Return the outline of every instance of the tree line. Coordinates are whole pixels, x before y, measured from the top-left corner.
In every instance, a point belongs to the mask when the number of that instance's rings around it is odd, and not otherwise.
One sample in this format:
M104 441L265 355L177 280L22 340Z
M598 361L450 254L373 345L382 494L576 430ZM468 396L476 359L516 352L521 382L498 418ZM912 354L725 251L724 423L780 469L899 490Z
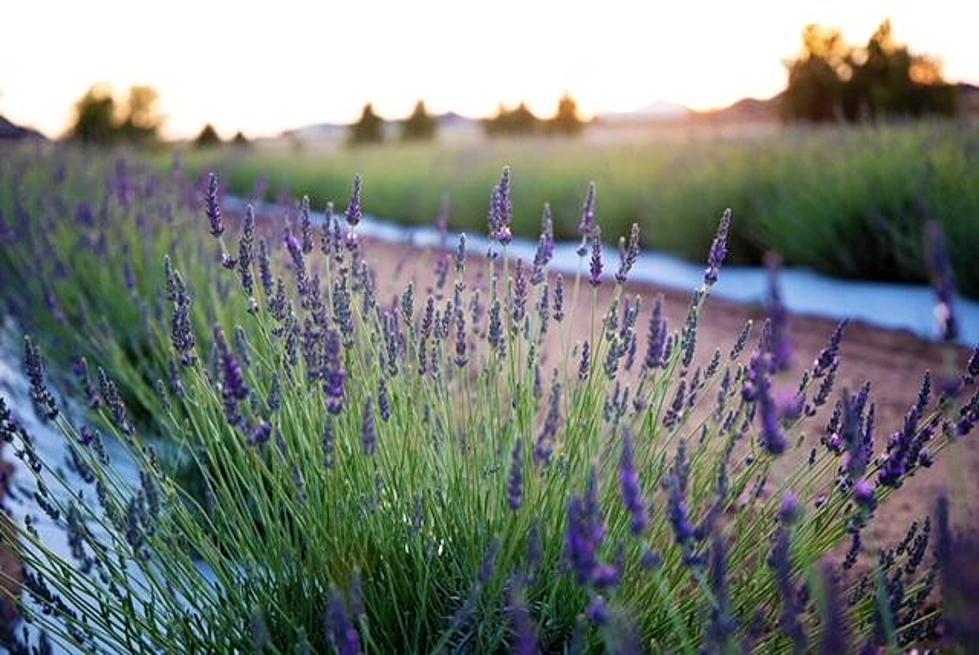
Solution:
M803 31L801 52L787 62L787 87L778 97L781 118L788 122L851 122L931 115L955 115L958 110L958 88L944 79L940 60L911 52L907 45L895 41L890 21L884 21L862 47L846 43L840 30L812 24ZM157 110L158 94L151 86L133 85L123 100L117 100L108 86L94 85L75 105L74 118L65 138L84 143L111 144L121 142L148 144L158 141L163 118ZM510 108L501 104L493 116L480 121L487 137L535 135L574 136L588 124L580 117L576 101L568 93L560 98L554 117L538 118L524 102ZM420 99L407 119L396 121L398 138L404 141L423 141L435 138L439 129L439 117L432 114ZM382 143L392 131L368 102L357 121L348 127L348 142L352 145ZM216 146L224 143L213 126L207 123L192 142L198 147ZM247 145L248 139L239 131L229 142L236 145Z
M577 135L587 124L579 115L577 103L568 93L559 100L556 114L551 118L541 118L535 115L524 102L511 109L501 104L494 115L481 121L485 135L492 137L510 135L530 135L534 134L560 136ZM400 123L400 140L405 141L429 140L435 137L438 129L438 118L430 113L423 101L418 101L410 115ZM372 103L366 103L359 119L350 127L349 140L351 144L381 143L385 140L385 121L375 112Z

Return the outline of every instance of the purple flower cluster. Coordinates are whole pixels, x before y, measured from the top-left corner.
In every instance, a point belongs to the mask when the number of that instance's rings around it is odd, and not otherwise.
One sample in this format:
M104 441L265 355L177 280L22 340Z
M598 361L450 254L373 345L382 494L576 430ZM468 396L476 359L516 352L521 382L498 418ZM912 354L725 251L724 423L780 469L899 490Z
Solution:
M208 183L205 198L205 213L210 222L209 230L211 235L216 238L220 237L224 231L224 227L222 223L222 214L220 204L218 198L218 178L213 172L208 174Z
M623 439L619 476L624 504L631 517L631 530L634 535L639 536L645 531L648 525L648 513L636 469L634 448L631 434L627 433Z
M727 244L728 234L733 217L733 213L730 209L726 209L722 215L716 234L708 254L708 261L704 276L704 282L706 286L711 286L717 282L720 269L726 257L727 251Z
M639 239L640 231L637 223L633 223L630 232L628 242L620 242L620 264L615 276L617 283L621 285L625 283L628 277L629 272L635 264L638 258L639 252Z
M244 374L237 358L229 346L222 328L216 324L213 329L216 350L220 359L221 385L221 393L224 404L226 418L231 425L238 426L244 426L244 420L240 412L239 404L248 398L250 390L244 378Z
M507 486L507 498L510 508L515 511L521 507L523 498L523 490L524 486L523 475L524 458L523 457L523 440L517 439L514 444L511 454L511 463Z
M598 553L605 538L605 528L598 497L598 487L597 474L593 467L584 496L573 496L569 504L566 538L566 555L579 584L583 586L594 585L597 589L617 585L622 572L616 564L601 564Z
M495 240L504 246L508 245L512 239L511 225L513 216L511 196L511 173L509 167L504 167L499 184L494 187L491 197L488 225L490 238Z
M25 336L24 343L24 370L30 383L30 396L36 415L43 420L54 420L58 415L58 410L56 402L45 381L45 368L40 349L35 345L29 336Z
M590 239L594 238L597 227L596 190L594 182L590 182L588 188L585 199L583 203L581 219L579 225L579 229L582 239L582 244L578 251L578 256L584 256L587 252L586 245Z
M337 415L342 411L345 393L347 373L343 365L343 360L341 336L338 330L330 327L325 334L323 387L327 398L327 408L330 414Z

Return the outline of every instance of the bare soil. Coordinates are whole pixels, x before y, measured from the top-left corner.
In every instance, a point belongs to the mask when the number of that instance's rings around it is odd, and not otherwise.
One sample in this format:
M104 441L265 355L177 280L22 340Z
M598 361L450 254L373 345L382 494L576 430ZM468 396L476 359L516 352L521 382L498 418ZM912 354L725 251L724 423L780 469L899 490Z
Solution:
M841 366L834 394L845 387L855 392L867 380L872 381L872 397L877 413L876 452L886 447L888 437L901 427L906 412L915 401L924 373L930 370L935 376L962 371L971 351L926 341L908 332L885 330L860 322L851 322L847 327L841 350ZM960 519L972 520L960 512L979 506L979 451L973 434L940 453L931 469L920 470L878 509L878 516L864 533L865 557L876 557L877 548L893 546L902 539L911 521L933 514L938 495L949 494ZM412 280L422 296L434 281L433 272L438 251L369 240L365 243L366 259L375 270L380 301L389 301ZM707 301L698 332L698 359L705 362L718 346L726 353L747 320L754 320L756 334L766 315L763 308L711 298ZM833 319L795 315L790 318L790 334L795 347L795 376L812 362L837 325ZM672 329L683 324L690 304L690 294L643 284L626 284L629 297L642 297L641 335L656 296L663 295L663 309ZM821 414L809 422L803 446L786 453L785 458L805 459L812 446L819 443L832 403ZM470 254L467 260L466 280L485 288L489 273L488 259ZM599 288L600 308L606 308L615 289L612 277ZM591 289L583 283L577 316L588 317ZM577 339L587 338L587 318L571 328ZM566 303L570 304L571 288L569 276L565 276ZM451 274L445 292L451 293Z

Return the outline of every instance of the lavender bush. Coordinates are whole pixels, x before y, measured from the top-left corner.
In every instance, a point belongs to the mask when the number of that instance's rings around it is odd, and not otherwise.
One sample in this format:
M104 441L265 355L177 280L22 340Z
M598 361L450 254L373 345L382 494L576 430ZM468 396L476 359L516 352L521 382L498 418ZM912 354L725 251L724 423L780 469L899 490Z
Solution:
M638 246L638 230L623 239L618 270L605 271L595 189L589 189L581 215L581 273L568 282L546 271L554 236L548 211L534 263L509 257L512 179L508 169L490 196L488 276L472 275L464 241L440 254L435 272L385 298L357 230L371 181L356 178L345 210L314 226L306 200L281 221L222 211L219 179L192 185L177 173L164 181L121 162L82 165L70 151L26 156L2 174L5 240L0 265L18 284L6 291L14 311L36 338L25 341L24 362L36 414L62 431L68 465L39 457L32 436L7 403L0 407L0 431L37 480L37 506L66 530L73 558L66 562L45 546L33 524L2 526L5 542L18 542L25 568L21 609L52 638L79 652L742 652L836 652L902 648L936 638L941 615L932 589L952 564L950 527L942 522L943 546L932 550L932 524L924 517L874 565L858 562L864 533L895 488L972 430L979 416L979 350L960 375L924 379L901 430L886 439L877 434L871 389L835 390L842 324L811 366L795 362L773 263L767 322L705 349L697 324L726 255L731 212L723 216L685 323L668 326L658 301L647 314L625 286ZM123 478L105 452L108 439L121 443L141 470L138 483ZM67 380L44 368L44 351L76 364ZM954 294L950 269L939 264L943 302ZM52 388L71 389L82 405L62 405ZM801 451L797 467L778 466ZM577 297L592 290L586 312ZM932 258L944 262L939 238ZM97 524L110 538L92 537Z

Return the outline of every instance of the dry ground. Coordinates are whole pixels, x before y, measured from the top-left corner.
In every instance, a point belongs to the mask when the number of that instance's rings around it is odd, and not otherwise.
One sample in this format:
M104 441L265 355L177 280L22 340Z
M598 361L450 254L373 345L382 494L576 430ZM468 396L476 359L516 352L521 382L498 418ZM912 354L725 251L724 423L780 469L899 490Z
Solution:
M885 330L860 322L848 324L841 351L841 366L835 393L844 387L856 391L867 379L873 382L872 398L876 405L878 424L876 435L877 452L884 447L890 434L900 428L908 408L916 398L924 371L944 372L952 362L960 373L971 351L964 348L950 349L921 339L909 332ZM939 454L935 465L916 474L878 509L879 515L864 534L867 555L875 556L875 545L891 546L901 539L911 521L933 513L937 497L944 492L952 495L954 508L976 508L979 495L979 451L974 434ZM420 292L431 286L437 252L399 244L370 241L365 243L366 258L376 272L380 300L390 300L412 279ZM764 308L709 298L698 331L698 359L707 360L717 346L726 352L747 320L755 320L756 332L764 318ZM790 335L796 349L796 375L810 365L836 326L836 321L819 317L793 316L790 320ZM683 324L689 306L690 294L640 284L628 284L629 296L641 295L643 311L639 318L642 336L656 294L664 295L664 310L671 329ZM819 416L809 424L804 447L791 451L785 458L805 458L821 436L828 417ZM467 261L467 278L484 286L489 269L486 258L470 255ZM611 280L601 286L601 306L606 308L615 284ZM591 291L580 293L578 315L587 317ZM577 321L577 339L587 338L587 321ZM571 303L569 276L565 276L566 302Z

